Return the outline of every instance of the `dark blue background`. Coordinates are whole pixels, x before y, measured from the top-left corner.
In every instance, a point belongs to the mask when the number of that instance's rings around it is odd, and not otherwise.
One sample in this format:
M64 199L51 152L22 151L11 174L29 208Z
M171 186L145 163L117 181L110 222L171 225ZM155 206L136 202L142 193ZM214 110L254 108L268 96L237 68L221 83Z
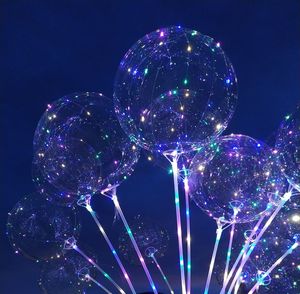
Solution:
M195 29L220 41L235 67L239 82L239 101L235 116L227 132L243 133L261 139L271 138L284 114L294 109L300 97L300 1L220 1L99 1L85 0L61 1L5 1L0 2L0 38L1 110L1 190L0 219L1 231L0 254L0 292L4 294L11 293L39 293L36 281L39 274L39 266L13 254L5 235L5 225L7 213L24 194L34 191L31 180L32 139L35 127L47 104L63 95L77 91L99 91L111 97L114 75L120 60L129 47L143 35L160 27L177 24ZM173 208L172 179L167 172L141 160L134 175L120 188L120 201L129 219L138 213L143 213L163 223L169 229L172 243L168 256L161 261L172 281L178 283L177 261L176 257L175 218ZM214 222L193 206L193 270L195 288L203 287L214 238ZM88 243L100 256L103 264L108 268L112 261L105 246L89 218L83 212L83 236L80 243ZM115 239L118 233L118 224L112 224L113 212L112 204L100 198L96 204L105 225ZM148 289L141 269L130 267L141 290ZM113 270L114 276L118 277L118 270ZM91 293L97 293L95 288Z

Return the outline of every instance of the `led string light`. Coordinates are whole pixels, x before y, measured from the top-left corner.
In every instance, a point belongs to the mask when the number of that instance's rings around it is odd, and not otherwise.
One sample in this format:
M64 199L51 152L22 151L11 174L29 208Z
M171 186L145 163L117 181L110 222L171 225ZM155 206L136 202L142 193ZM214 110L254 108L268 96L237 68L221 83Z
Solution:
M208 294L212 275L214 267L216 257L219 245L223 231L223 228L222 221L220 218L217 222L216 238L212 255L209 268L208 274L205 286L204 294Z
M187 236L186 240L187 244L187 294L191 294L191 268L192 264L191 253L191 226L190 215L189 190L188 177L188 173L187 169L183 166L184 178L184 186L185 196L186 216L186 226Z
M224 274L223 285L224 287L225 282L227 279L228 273L231 257L233 240L235 231L236 219L237 215L239 211L239 208L233 206L234 213L233 216L233 221L231 227L230 234L230 238L227 252L226 257L226 262Z
M148 257L152 259L152 260L155 264L161 275L169 290L171 294L173 294L175 293L170 284L167 278L167 277L159 264L155 256L155 254L157 251L158 250L153 247L150 247L146 249L145 253Z
M244 245L234 263L228 275L226 280L223 284L220 294L225 294L225 292L226 288L236 269L244 254L248 249L251 241L252 239L255 235L261 224L265 218L266 217L266 213L263 213L251 233L249 237L246 241Z
M170 154L165 153L164 156L171 162L172 168L174 186L175 206L176 212L177 234L178 239L179 259L180 274L181 280L181 286L182 294L187 294L186 290L185 271L184 262L183 245L182 226L181 222L180 201L179 193L178 180L178 160L179 154L178 156L177 151L174 151Z
M92 277L89 275L88 274L87 279L91 281L99 287L105 292L108 294L114 294L111 292L104 286Z
M78 273L78 278L81 280L87 281L87 282L91 281L92 282L100 288L106 293L108 294L112 294L112 292L110 291L103 285L98 281L91 276L89 272L89 269L85 267L86 268L82 268Z

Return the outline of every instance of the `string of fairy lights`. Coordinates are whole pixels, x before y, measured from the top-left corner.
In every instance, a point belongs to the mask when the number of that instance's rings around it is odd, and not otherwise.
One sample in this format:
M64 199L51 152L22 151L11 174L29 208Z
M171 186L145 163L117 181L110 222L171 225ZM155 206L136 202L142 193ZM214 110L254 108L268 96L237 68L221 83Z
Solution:
M300 260L298 256L300 235L300 107L285 117L279 128L274 146L242 134L222 135L234 114L237 102L237 79L232 64L217 41L196 31L177 26L172 26L149 33L136 42L123 57L116 74L113 89L113 100L100 93L86 92L69 94L48 105L37 126L33 142L33 181L37 191L22 198L8 214L7 233L15 252L38 262L42 268L39 283L44 293L53 294L85 293L93 284L101 293L138 293L146 289L157 294L161 291L186 294L197 293L203 290L204 294L212 293L212 284L215 289L218 276L219 294L258 293L300 293ZM133 172L143 150L148 160L166 169L173 177L173 200L164 195L164 201L174 201L175 216L171 216L176 226L177 242L169 242L171 237L163 224L139 216L133 220L128 220L120 204L126 200L126 195L119 198L118 188ZM202 290L197 289L202 274L194 272L193 248L199 248L192 238L193 218L190 205L195 205L216 223L216 236L205 284ZM84 249L84 240L80 238L81 224L77 217L79 208L87 211L106 245L101 251L108 250L116 267L104 265L102 260ZM117 244L111 232L98 216L92 200L100 197L109 199L122 226ZM167 267L159 260L167 255L169 246L175 246L179 256ZM149 281L143 288L129 269L134 263ZM171 268L176 264L177 277L170 276ZM229 238L223 253L224 237L227 233ZM117 271L121 279L114 278Z

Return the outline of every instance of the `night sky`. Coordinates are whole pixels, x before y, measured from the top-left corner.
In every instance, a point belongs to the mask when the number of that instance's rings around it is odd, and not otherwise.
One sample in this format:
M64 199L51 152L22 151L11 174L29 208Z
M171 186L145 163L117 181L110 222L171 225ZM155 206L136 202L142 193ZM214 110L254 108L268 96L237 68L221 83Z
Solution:
M130 46L145 34L161 27L172 25L181 25L204 33L219 41L232 62L239 81L239 100L235 115L226 133L241 133L271 142L275 132L283 116L294 109L300 98L300 1L211 1L91 1L36 1L26 0L5 1L0 2L0 39L1 151L1 192L0 219L1 238L0 243L0 292L4 294L11 293L41 293L36 282L39 276L39 265L14 254L5 235L7 213L20 198L34 190L31 178L32 144L33 134L37 123L48 103L66 94L78 91L90 91L101 92L111 98L115 72L121 59ZM139 213L164 225L170 232L171 245L166 257L160 261L173 282L178 283L179 272L176 267L177 261L176 234L172 179L168 172L148 162L143 158L138 164L135 173L119 188L119 200L129 220ZM194 289L203 289L215 234L214 222L193 205L192 211L193 277ZM82 209L82 236L79 242L97 253L103 265L109 270L113 261L94 224ZM113 223L114 212L112 203L105 199L95 199L95 208L99 212L100 218L113 240L117 240L120 229L119 222ZM129 271L135 273L135 283L140 291L148 290L148 286L140 267L130 267ZM113 275L118 279L119 271L114 270ZM159 281L158 288L163 290L164 285ZM88 293L98 293L96 287Z

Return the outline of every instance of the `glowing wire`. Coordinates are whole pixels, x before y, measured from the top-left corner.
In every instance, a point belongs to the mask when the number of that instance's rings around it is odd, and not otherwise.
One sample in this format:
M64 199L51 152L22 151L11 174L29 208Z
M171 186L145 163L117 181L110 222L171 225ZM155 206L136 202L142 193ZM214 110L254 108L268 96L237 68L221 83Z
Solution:
M181 220L180 207L180 202L178 184L178 159L176 151L172 156L172 160L171 162L173 174L174 189L175 201L176 214L177 230L178 242L179 250L179 263L180 267L181 283L182 294L186 294L186 285L185 278L184 259L183 251L182 230Z
M136 294L135 290L127 273L112 243L108 237L97 216L96 212L92 209L91 204L91 200L92 196L90 195L84 195L78 200L77 204L80 206L84 207L90 213L92 217L99 229L99 230L104 238L110 249L120 268L133 294Z
M102 273L104 277L110 281L118 290L120 293L125 294L126 294L124 290L110 277L108 273L106 273L94 260L89 257L75 244L74 244L72 248L85 258L88 262L94 266L98 271Z
M185 195L186 215L186 221L187 237L186 242L187 240L187 294L191 294L191 262L192 264L191 255L191 227L190 216L189 197L189 187L188 182L187 171L185 167L184 168L184 187Z
M170 291L171 294L174 294L174 292L166 276L163 271L153 253L150 257L151 257L155 264L162 276L167 286Z
M157 290L149 271L147 267L143 257L139 249L132 232L129 226L123 213L117 198L116 192L116 188L113 188L112 191L112 199L116 209L126 229L132 244L138 256L140 262L142 266L150 284L152 289L155 294L158 294Z
M278 259L275 262L262 276L263 277L259 278L255 285L252 288L248 293L249 294L253 294L259 287L267 276L269 276L272 271L279 265L280 265L282 261L296 249L300 244L297 242L296 242Z
M237 267L244 254L248 249L251 241L253 237L256 233L266 216L266 214L262 214L262 215L255 226L246 242L243 247L238 256L227 277L227 279L223 285L220 294L224 294L227 286Z
M230 234L230 238L227 252L226 259L226 264L225 269L223 283L223 287L225 284L227 279L229 267L231 258L232 248L233 240L235 229L235 221L234 221L231 228Z
M107 235L104 229L100 223L95 212L91 209L90 211L88 208L88 210L93 218L103 236L110 249L120 268L131 290L131 292L135 294L136 292L133 286L128 274L119 257L115 249Z
M236 207L233 207L234 214L233 217L233 221L231 226L230 237L228 248L226 256L226 262L224 274L223 285L224 286L226 282L228 276L228 272L231 258L232 251L232 247L235 230L236 220L237 215L239 211L240 210Z
M208 294L211 280L212 275L214 267L216 257L219 245L223 230L222 226L219 220L217 222L218 227L216 231L216 238L214 247L209 268L209 270L206 282L204 294Z
M239 286L240 288L241 279L241 277L237 282L235 286L234 293L234 294L238 294Z
M99 287L105 292L108 294L112 294L113 293L109 291L109 290L96 280L94 278L87 274L86 277L87 279L91 281Z

